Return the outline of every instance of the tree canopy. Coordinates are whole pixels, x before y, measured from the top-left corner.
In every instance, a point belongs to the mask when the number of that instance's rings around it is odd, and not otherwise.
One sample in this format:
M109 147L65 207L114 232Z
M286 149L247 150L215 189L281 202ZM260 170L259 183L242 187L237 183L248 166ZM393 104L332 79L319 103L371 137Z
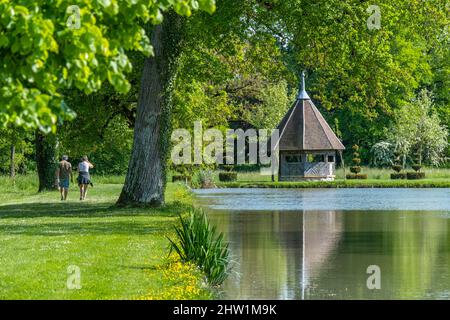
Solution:
M212 13L215 9L215 0L138 0L128 1L106 0L54 1L0 0L0 54L2 61L0 68L0 120L3 125L13 124L30 128L38 127L44 131L55 131L58 121L73 118L74 115L63 101L63 89L76 88L87 94L97 91L101 88L103 82L107 81L119 92L128 92L130 85L126 76L132 69L128 54L129 51L138 51L148 56L152 54L152 47L145 31L145 24L160 24L163 19L163 12L172 9L180 15L189 16L194 10L204 10Z
M382 142L391 141L388 128L398 128L402 122L414 127L420 119L432 119L430 128L450 127L449 56L448 7L445 0L379 0L376 5L379 15L379 27L370 28L373 4L368 1L350 0L322 0L313 2L305 0L202 0L146 0L120 1L108 0L52 1L0 0L0 119L5 131L20 127L48 132L58 130L59 146L78 156L84 153L97 157L98 161L114 162L114 173L127 170L126 159L131 152L131 131L137 126L139 94L146 56L154 54L150 39L157 25L173 11L177 17L193 15L190 19L183 19L181 26L166 26L173 41L179 41L176 54L162 50L163 54L176 56L174 67L153 75L161 83L170 78L162 93L167 99L161 117L155 120L156 127L166 127L166 121L175 127L192 128L193 121L202 120L205 127L227 128L232 120L243 120L258 128L274 128L293 100L298 90L298 75L305 69L307 74L307 89L312 99L347 147L356 144L362 147L361 157L364 164L393 152ZM406 105L418 110L414 100L424 88L433 95L433 103L421 117L408 114ZM439 136L439 155L444 147L449 157L448 134L445 139ZM167 148L169 129L155 139ZM369 152L377 144L381 153ZM77 26L77 6L80 10L80 20ZM400 120L403 113L410 117L406 120ZM64 121L77 115L77 121ZM424 160L435 163L424 153ZM120 148L123 156L117 157Z

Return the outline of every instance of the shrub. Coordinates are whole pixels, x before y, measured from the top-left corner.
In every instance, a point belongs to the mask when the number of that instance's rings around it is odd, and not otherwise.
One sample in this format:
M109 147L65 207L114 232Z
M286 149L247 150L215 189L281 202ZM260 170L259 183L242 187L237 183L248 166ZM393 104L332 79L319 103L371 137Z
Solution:
M421 154L419 150L416 154L416 157L415 162L412 166L413 170L416 170L414 171L419 172L422 166L421 165Z
M212 170L200 170L198 174L199 184L200 184L200 188L205 189L211 188L215 188L216 187L214 181L214 174Z
M221 285L228 275L229 271L229 251L228 244L224 242L224 237L223 233L217 234L216 227L211 226L204 212L200 210L192 210L187 218L180 217L180 227L174 227L179 241L174 241L169 238L170 244L170 253L174 250L183 262L190 262L195 263L206 276L209 284L215 286Z
M408 172L407 175L407 179L409 180L413 180L424 179L425 177L425 173L423 172Z
M393 173L390 175L391 179L397 180L398 179L406 179L407 175L404 173L400 173L396 172L398 173Z
M397 151L393 153L395 157L394 160L394 164L390 167L396 172L391 174L391 179L406 179L406 174L404 173L400 173L400 172L403 168L401 164L401 158L400 160L401 154Z
M371 151L372 155L372 161L375 166L382 167L388 166L392 165L393 155L393 147L391 143L384 141L380 141L372 146Z
M358 145L354 145L352 148L354 151L353 155L354 157L352 161L354 165L350 167L350 171L354 174L350 174L346 175L347 180L348 179L367 179L367 174L360 174L361 170L361 165L360 167L361 161L359 152L359 148L360 149Z
M219 180L222 182L229 182L236 181L237 179L237 173L235 172L222 172L220 173L219 174Z
M361 172L361 167L359 166L352 166L351 168L350 166L350 171L355 174L357 174Z
M222 165L222 169L227 172L229 172L233 171L233 165Z
M368 178L367 174L361 174L357 173L355 174L350 174L346 175L346 178L349 179L366 179Z
M191 176L183 175L173 175L172 178L172 182L179 182L177 181L184 182L190 182L192 181L192 177Z

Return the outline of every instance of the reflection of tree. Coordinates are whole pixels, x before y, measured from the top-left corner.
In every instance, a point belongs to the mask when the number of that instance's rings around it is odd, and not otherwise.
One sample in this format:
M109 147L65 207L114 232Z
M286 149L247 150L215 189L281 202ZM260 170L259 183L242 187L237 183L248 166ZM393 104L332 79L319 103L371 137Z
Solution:
M445 290L448 299L450 296L450 285L448 255L449 255L448 241L448 219L436 218L436 216L424 216L421 213L419 219L416 214L410 219L399 219L397 226L399 231L393 239L392 244L393 251L392 264L392 282L397 283L394 294L396 298L418 298L427 296L442 297Z
M448 267L450 263L450 237L449 233L450 219L436 213L388 211L384 212L374 211L366 212L358 211L252 212L239 212L212 213L213 221L221 231L225 231L230 242L233 256L238 262L233 269L241 276L229 278L225 289L228 297L248 299L367 299L378 298L382 299L423 298L449 298L450 278ZM370 265L378 265L381 269L381 290L369 290L365 284L369 275L365 272Z
M251 212L247 212L240 214L236 212L224 215L230 219L227 232L227 237L230 242L231 251L233 256L239 263L234 266L235 275L232 275L227 283L226 291L231 293L234 298L275 298L283 298L280 294L286 285L287 274L286 263L286 257L278 242L277 237L278 231L274 222L278 218L276 213L255 214Z
M438 297L445 297L445 289L448 298L450 284L448 267L449 263L449 242L448 233L449 221L432 213L427 214L422 212L353 212L345 212L345 232L337 252L328 268L313 280L314 289L307 298L360 299L370 299L374 298L391 299ZM366 286L367 277L366 270L369 265L378 265L381 269L381 290L369 290Z

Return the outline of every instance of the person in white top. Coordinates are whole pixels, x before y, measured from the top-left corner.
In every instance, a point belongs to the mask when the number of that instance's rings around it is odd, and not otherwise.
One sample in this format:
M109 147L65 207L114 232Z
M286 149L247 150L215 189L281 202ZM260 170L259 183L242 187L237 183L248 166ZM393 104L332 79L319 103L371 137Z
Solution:
M78 169L79 175L77 179L80 191L80 200L85 200L86 198L87 191L89 184L91 184L89 172L89 169L94 167L95 166L91 163L90 163L87 156L83 156L80 163L78 165Z

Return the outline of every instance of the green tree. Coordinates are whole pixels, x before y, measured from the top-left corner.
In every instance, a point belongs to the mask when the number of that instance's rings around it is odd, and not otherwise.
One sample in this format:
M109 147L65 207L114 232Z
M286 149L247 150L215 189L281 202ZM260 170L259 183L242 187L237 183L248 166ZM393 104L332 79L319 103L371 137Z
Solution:
M170 144L172 96L173 92L173 82L176 75L178 59L183 40L184 20L174 14L167 14L165 18L163 24L155 27L152 33L152 45L154 49L154 57L145 59L138 102L134 134L133 148L124 186L117 203L120 206L143 204L151 206L159 206L164 203L164 193L166 181L166 170Z
M443 161L444 153L447 147L448 130L442 123L433 107L433 103L431 95L426 89L420 91L417 97L411 103L406 104L396 111L395 120L393 125L388 132L388 139L405 158L413 153L418 154L421 159L419 162L423 161L433 165L437 165Z
M125 76L132 68L127 51L138 51L148 56L152 54L152 47L143 27L146 23L157 24L162 22L162 12L171 10L188 17L194 9L200 9L212 12L215 8L213 0L193 0L121 1L113 0L105 1L81 0L75 2L79 9L79 25L74 27L68 26L68 22L77 20L77 12L68 10L73 5L73 1L43 1L0 0L0 49L2 60L0 68L0 118L3 125L11 123L32 128L38 127L45 132L55 131L58 121L58 117L65 118L72 116L62 103L63 97L62 90L69 88L76 88L88 94L99 90L106 80L119 92L126 92L131 87Z
M61 121L74 118L74 114L63 101L63 90L71 88L75 88L87 94L98 91L104 82L108 82L119 92L127 92L131 87L125 75L133 69L127 52L137 51L149 56L154 52L144 28L145 25L162 23L163 17L162 12L172 10L181 15L188 16L195 10L199 9L213 12L215 8L214 0L159 0L150 2L145 0L127 1L110 0L106 1L79 0L74 7L72 1L42 1L0 0L0 50L2 62L0 66L0 120L4 126L11 124L28 128L37 128L44 133L55 132L57 126ZM50 156L51 150L57 151L54 137L48 139L40 133L36 133L36 156L41 190L53 187L49 178L53 169L50 160L54 160L55 155Z
M394 111L413 97L418 88L432 85L439 85L443 96L446 89L442 89L442 82L448 69L448 49L448 15L444 0L429 1L409 0L384 0L376 2L381 11L381 28L372 30L367 29L367 20L371 14L366 11L371 2L356 0L324 0L312 2L305 0L289 1L263 1L271 7L262 24L269 24L288 39L288 46L294 68L307 69L309 75L308 84L310 95L317 103L319 108L325 109L331 118L339 118L345 144L360 143L363 148L367 150L384 136L383 128L389 126L392 121ZM441 109L448 110L448 104L443 100L439 101Z
M234 28L243 24L240 20L248 8L245 2L242 8L232 1L220 1L219 9L224 16L218 14L211 17L205 16L189 21L179 21L180 17L168 16L171 21L170 25L164 24L154 30L152 41L156 56L145 61L137 112L133 149L125 184L118 202L119 205L142 204L158 206L164 202L164 190L166 179L166 170L170 145L170 136L174 103L173 97L179 98L178 103L187 107L174 110L188 116L192 115L191 109L202 118L201 109L215 102L212 98L216 90L219 105L225 107L210 109L222 111L226 115L230 104L234 105L236 100L229 97L242 98L243 89L240 85L256 73L247 72L258 64L243 63L247 56L252 56L252 61L257 62L258 54L264 52L263 48L233 40L247 37L241 29L238 33ZM191 96L174 95L174 84L190 83ZM198 52L190 57L183 54L193 48L201 48ZM264 63L259 69L275 70L274 64ZM204 84L207 75L211 76L209 80L213 85L210 91ZM232 45L220 52L223 43ZM224 67L222 72L213 72L219 69L220 63ZM212 67L204 62L201 58L213 63ZM192 61L198 58L196 62L188 64L183 59ZM204 68L196 68L197 64L203 64ZM191 68L193 72L188 72L183 67ZM180 122L186 123L186 119L179 118ZM183 76L186 81L177 82ZM246 50L249 46L256 50ZM213 116L220 113L212 111ZM210 116L205 117L209 120L214 118ZM234 102L228 104L225 99ZM230 11L235 15L231 18ZM231 19L225 21L225 16ZM272 49L277 47L272 44ZM219 118L224 119L223 114Z
M15 177L16 173L26 173L29 162L29 158L32 152L31 140L32 141L31 133L21 128L13 127L9 127L5 129L0 129L0 173L4 174L8 173L11 178Z

